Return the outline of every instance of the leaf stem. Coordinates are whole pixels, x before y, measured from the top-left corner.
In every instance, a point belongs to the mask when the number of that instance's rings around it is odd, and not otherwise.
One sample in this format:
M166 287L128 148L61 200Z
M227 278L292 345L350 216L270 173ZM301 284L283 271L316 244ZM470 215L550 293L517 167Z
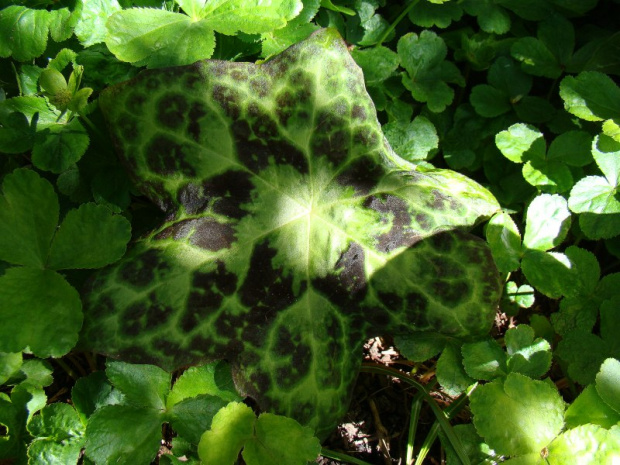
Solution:
M371 465L369 463L346 454L342 454L338 452L330 450L331 449L322 448L321 455L325 457L357 465Z
M428 403L436 417L436 421L443 430L463 465L470 465L470 460L466 453L460 440L456 435L449 422L447 415L437 404L428 392L425 386L403 373L395 369L376 364L363 363L360 372L381 374L396 377L405 382L415 387L419 390L424 400Z
M419 0L413 0L410 4L406 6L396 19L390 25L375 45L375 48L379 46L386 40L389 35L416 4L419 3Z
M422 465L433 444L437 437L440 425L438 421L435 421L431 427L421 447L420 452L415 462L415 465ZM477 383L468 390L468 391L457 398L444 412L448 419L453 418L464 406L466 401L477 386ZM406 462L406 465L410 465L410 462Z
M419 391L413 401L411 406L411 410L409 426L407 439L406 452L405 465L412 463L414 455L414 444L416 431L419 420L419 415L421 410L422 400L422 395Z
M55 361L70 377L74 379L78 379L79 377L75 371L64 361L61 359L56 359Z

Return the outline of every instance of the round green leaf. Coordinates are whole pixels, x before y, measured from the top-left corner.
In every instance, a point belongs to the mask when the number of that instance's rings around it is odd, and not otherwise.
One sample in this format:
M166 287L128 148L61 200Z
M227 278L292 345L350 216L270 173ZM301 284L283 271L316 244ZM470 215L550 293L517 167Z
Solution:
M22 365L22 352L8 353L0 352L0 385L5 383L15 372L17 372Z
M515 271L519 268L521 253L521 237L518 228L508 213L500 212L493 216L487 225L486 230L486 235L487 241L490 245L494 260L500 271L505 272Z
M78 379L71 391L71 398L78 414L85 424L88 418L98 409L106 405L111 405L118 404L122 397L120 391L112 387L103 371L98 371L86 376Z
M171 391L166 400L167 408L170 408L183 400L201 395L207 394L219 397L228 401L239 401L243 399L235 392L234 383L232 378L230 365L224 361L219 361L204 365L187 369L176 381Z
M70 123L64 124L54 124L37 133L32 153L32 160L34 165L41 170L50 171L54 173L60 173L66 170L82 158L89 145L90 139L85 129L81 124L78 119L73 119Z
M202 435L198 448L198 455L203 463L210 464L233 465L245 443L253 436L256 417L250 407L238 402L232 402L219 410L212 420L211 428Z
M521 265L523 272L531 285L538 291L551 298L558 298L561 296L571 296L579 293L579 280L573 264L567 255L555 252L544 252L537 250L529 250L524 253Z
M522 170L524 179L533 186L538 187L541 191L549 193L562 193L569 190L573 185L573 178L570 170L567 165L560 162L546 160L533 160L529 161L524 165Z
M537 378L541 377L548 371L551 366L552 355L550 344L544 339L540 338L534 339L534 330L528 325L521 324L514 328L509 329L506 333L505 338L506 348L508 355L508 360L507 364L510 372L515 372L523 374L532 378Z
M5 58L11 56L18 61L29 61L43 54L47 44L50 23L52 20L51 13L44 9L32 9L16 5L11 5L0 11L0 57Z
M31 149L34 142L35 130L30 125L28 120L24 114L17 112L13 112L6 115L0 115L0 151L4 153L22 153Z
M496 88L486 84L482 84L474 87L470 95L470 102L478 114L484 117L493 118L508 112L512 108L507 94Z
M78 292L59 275L55 271L16 267L8 269L4 275L0 277L0 331L0 351L9 352L17 352L28 347L37 356L43 358L51 356L57 357L65 354L75 345L82 322L81 302Z
M215 46L214 30L203 20L194 22L188 15L157 9L147 9L133 8L116 12L107 21L108 34L105 41L108 48L119 60L132 63L137 66L144 66L151 68L185 65L211 57Z
M546 382L533 380L520 374L510 373L505 380L497 380L477 388L471 396L471 408L474 415L473 422L478 432L492 449L503 455L521 455L534 452L538 453L558 435L563 426L564 402L555 388Z
M462 348L463 362L465 370L469 376L475 379L486 380L491 380L506 375L507 371L506 364L506 354L500 345L494 339L486 339L488 340L464 344Z
M171 379L171 375L157 366L144 364L133 364L115 361L110 361L107 363L106 374L111 383L125 395L126 402L136 406L161 410L165 409L165 401L170 389Z
M154 409L120 405L110 405L97 410L90 418L86 430L86 437L85 450L86 456L98 464L124 463L141 464L149 464L155 457L159 449L162 437L161 427L164 419L162 412Z
M389 48L381 46L362 49L353 49L352 55L356 62L363 69L365 81L368 85L377 85L381 84L395 72L399 64L399 58L397 54Z
M605 119L618 118L620 115L620 87L608 76L602 73L594 71L585 71L576 76L568 76L563 79L560 85L560 95L564 101L564 106L566 110L572 114L588 121L600 121Z
M48 253L50 244L58 223L59 207L57 197L52 186L47 180L43 179L34 171L26 169L18 169L4 178L3 189L3 195L0 199L0 258L10 263L38 267L43 267Z
M48 405L42 409L39 415L33 417L26 427L33 437L49 438L59 442L74 437L82 436L84 431L84 425L80 420L76 411L71 405L64 403L57 402Z
M68 212L60 226L52 243L47 266L53 269L82 268L99 268L114 262L121 258L125 252L127 244L131 237L131 226L128 220L119 215L115 215L105 206L88 203Z
M586 236L591 239L610 239L620 235L620 214L599 214L584 212L579 215L579 227Z
M552 141L549 147L547 155L547 159L561 161L571 166L582 167L591 163L593 159L592 154L592 136L588 133L584 131L569 131L561 134Z
M570 193L568 204L569 208L576 213L614 214L620 213L620 202L616 197L616 188L609 184L608 180L601 176L587 176L576 183Z
M167 413L167 418L175 431L182 437L188 440L193 444L198 444L203 433L211 426L213 417L219 410L225 406L228 402L222 398L210 395L198 395L198 396L187 398L175 404Z
M47 465L52 463L63 464L69 464L78 463L83 446L84 438L70 438L59 442L46 438L36 438L31 443L28 449L28 465Z
M511 161L517 163L521 163L533 158L543 158L545 154L545 142L542 133L534 128L524 124L520 123L511 126L506 130L502 131L496 135L495 142L502 154Z
M443 351L440 356L437 363L437 378L444 391L450 395L456 396L465 391L471 385L476 381L468 376L463 366L460 348L449 344Z
M106 34L106 23L109 17L114 13L122 9L117 0L89 0L88 2L84 2L82 7L80 16L75 28L75 34L81 43L85 48L104 41Z
M602 365L599 372L596 376L596 388L599 395L606 403L618 413L620 413L620 361L613 358L608 358Z
M597 164L605 176L610 185L617 187L620 174L620 142L619 142L608 136L603 134L595 137L592 146L592 154Z
M439 141L435 127L428 119L422 116L417 116L410 124L400 121L391 122L383 126L384 134L397 154L406 160L415 162L426 159L433 150L437 149Z
M528 207L527 211L525 232L523 242L524 247L543 251L548 250L560 244L566 236L570 227L571 219L571 214L568 209L566 200L562 197L557 195L542 194L535 198Z

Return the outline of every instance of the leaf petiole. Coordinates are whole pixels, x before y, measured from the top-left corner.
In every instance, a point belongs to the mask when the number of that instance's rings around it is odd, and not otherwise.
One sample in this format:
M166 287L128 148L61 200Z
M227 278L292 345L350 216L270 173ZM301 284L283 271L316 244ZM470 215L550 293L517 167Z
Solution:
M468 465L471 463L466 453L460 440L456 435L449 422L448 412L449 410L443 411L429 394L425 386L409 377L405 374L393 368L383 366L375 364L363 363L360 372L381 374L395 377L417 388L421 394L423 399L428 403L437 419L436 421L443 430L463 465ZM468 396L473 390L473 388L468 391Z
M390 25L383 34L375 45L375 47L380 47L389 35L409 12L420 0L414 0L408 5L407 5L399 15Z

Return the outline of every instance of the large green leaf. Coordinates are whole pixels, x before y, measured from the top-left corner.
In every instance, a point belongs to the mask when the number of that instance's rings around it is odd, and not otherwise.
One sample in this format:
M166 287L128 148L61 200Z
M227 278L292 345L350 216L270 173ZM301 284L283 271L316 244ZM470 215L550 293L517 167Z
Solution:
M238 390L257 399L262 408L291 416L325 436L344 412L359 367L361 344L370 335L429 330L460 338L489 330L501 288L487 244L463 232L446 232L471 225L499 209L491 193L465 177L449 171L418 168L395 155L384 137L360 70L335 31L323 30L261 65L206 60L186 67L147 71L135 79L102 92L100 102L122 156L142 192L169 214L166 222L138 243L118 265L95 276L85 293L87 315L82 345L131 361L152 362L169 369L206 360L227 359L232 363Z

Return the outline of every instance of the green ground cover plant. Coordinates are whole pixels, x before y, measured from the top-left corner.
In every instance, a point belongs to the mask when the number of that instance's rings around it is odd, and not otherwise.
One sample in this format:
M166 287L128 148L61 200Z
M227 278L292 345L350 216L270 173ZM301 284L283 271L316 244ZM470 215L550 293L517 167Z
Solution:
M0 1L0 461L12 464L95 463L182 464L420 463L445 456L447 463L610 464L620 459L620 202L617 194L620 171L620 34L615 23L620 7L616 0L412 0L398 3L378 0L186 0ZM353 398L356 379L369 373L411 387L404 406L409 427L393 445L365 454L337 450L328 438L343 420ZM400 358L392 366L362 363L363 344L374 336L395 345ZM420 419L426 410L435 420L428 428Z

